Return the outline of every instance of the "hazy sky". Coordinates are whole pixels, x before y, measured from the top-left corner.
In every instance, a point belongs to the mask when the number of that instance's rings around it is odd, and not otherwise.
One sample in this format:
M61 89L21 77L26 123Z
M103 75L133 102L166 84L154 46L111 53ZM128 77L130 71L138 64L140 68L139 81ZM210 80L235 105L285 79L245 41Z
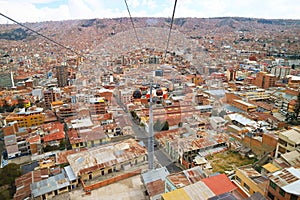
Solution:
M124 0L0 0L0 12L18 21L23 22L52 21L72 19L109 18L120 17L129 17ZM300 19L300 0L178 0L175 17L214 17L231 16L274 19ZM127 0L133 18L134 17L171 17L174 3L174 0ZM8 20L0 16L0 23L10 23Z

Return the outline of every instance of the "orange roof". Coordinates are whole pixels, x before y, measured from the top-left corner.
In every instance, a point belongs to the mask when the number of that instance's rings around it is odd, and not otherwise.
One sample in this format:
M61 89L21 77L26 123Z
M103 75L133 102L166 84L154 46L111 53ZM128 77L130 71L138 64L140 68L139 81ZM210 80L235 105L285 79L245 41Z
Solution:
M63 131L60 131L50 134L44 136L44 142L47 142L56 140L60 140L65 138L64 132Z
M233 191L234 190L237 188L229 179L225 174L220 174L218 175L203 179L201 180L217 195L218 195Z
M48 134L44 136L44 142L46 142L50 141L63 139L65 137L64 130L64 125L62 123L58 122L53 122L55 123L44 124L42 127L45 132L48 132Z
M26 141L30 143L30 144L40 142L41 140L40 135L37 134L37 135L27 138Z

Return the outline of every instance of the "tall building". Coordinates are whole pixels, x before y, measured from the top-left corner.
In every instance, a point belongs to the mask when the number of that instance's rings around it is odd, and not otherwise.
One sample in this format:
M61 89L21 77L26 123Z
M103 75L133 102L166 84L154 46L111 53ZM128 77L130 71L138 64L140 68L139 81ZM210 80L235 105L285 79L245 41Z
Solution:
M55 101L56 101L55 94L53 90L45 90L43 93L44 96L45 108L51 108L51 103Z
M9 73L0 73L0 87L3 88L7 87L8 88L14 87L14 82L13 73L11 72Z
M64 87L68 85L68 66L66 65L55 66L56 71L56 75L57 79L58 87Z
M104 98L102 97L94 97L89 99L89 106L91 115L95 115L108 113L107 112L107 104Z
M268 74L267 72L260 72L256 74L256 78L254 82L254 86L255 85L264 89L267 89L271 87L275 87L276 77L276 76L272 74Z

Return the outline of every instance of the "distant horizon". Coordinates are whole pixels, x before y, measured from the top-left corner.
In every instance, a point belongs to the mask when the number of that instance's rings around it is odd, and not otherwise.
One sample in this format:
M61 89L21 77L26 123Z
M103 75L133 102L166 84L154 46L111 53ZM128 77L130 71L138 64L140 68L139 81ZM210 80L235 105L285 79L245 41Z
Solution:
M4 14L21 23L30 23L56 21L95 19L104 19L127 18L129 17L124 0L112 0L108 1L102 0L0 0L0 13ZM208 1L190 0L179 0L176 7L175 18L201 18L205 19L214 18L246 18L259 19L282 20L300 20L300 5L298 0L266 0L262 1L258 0L245 1L233 0L212 0ZM130 11L133 18L169 18L171 17L174 4L174 0L127 0ZM0 16L0 24L13 23L1 16Z
M264 18L244 17L234 16L233 17L227 16L223 16L219 17L179 17L174 19L215 19L230 18L235 19L233 18L241 19L260 20L260 19L265 20L273 20L294 21L300 21L300 19L288 19L276 18L272 19ZM56 20L41 21L35 22L20 22L20 23L25 24L42 23L49 22L53 22L72 21L82 21L86 20L103 19L113 19L111 20L118 19L128 19L131 17L113 17L111 18L94 18L78 19L74 19ZM153 18L160 19L158 18L165 19L171 19L168 17L132 17L134 19ZM7 20L11 22L9 23L0 23L0 25L17 25L9 20ZM0 17L2 17L1 15Z

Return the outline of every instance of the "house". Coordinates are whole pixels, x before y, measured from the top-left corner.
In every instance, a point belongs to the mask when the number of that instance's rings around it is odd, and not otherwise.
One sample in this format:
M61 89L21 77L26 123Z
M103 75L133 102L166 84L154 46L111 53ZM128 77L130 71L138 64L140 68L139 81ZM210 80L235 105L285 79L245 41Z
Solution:
M286 168L275 172L271 174L268 178L269 178L266 195L268 199L275 200L273 199L283 200L287 199L294 200L299 200L300 198L300 189L299 191L300 185L300 168L298 167L289 167L291 168Z
M274 159L273 161L273 165L279 169L277 170L290 167L298 166L299 165L300 167L300 149L297 149L283 154L282 153L280 157Z
M197 182L208 176L204 173L200 167L197 166L190 169L184 170L180 172L171 174L166 177L165 184L165 193L178 189Z
M170 200L179 199L183 200L200 199L209 199L213 197L228 193L231 193L224 196L230 196L229 200L230 199L240 199L241 195L237 192L237 188L228 178L225 174L220 174L211 177L205 178L196 182L172 191L166 193L162 195L162 200Z
M280 157L280 155L294 150L300 148L300 132L296 129L291 129L279 133L277 146L276 147L275 158Z
M30 185L35 182L39 182L39 181L47 179L49 177L48 173L48 169L40 169L42 170L37 170L29 172L15 179L16 192L14 195L14 200L22 200L28 198L28 199L31 198L31 190Z
M45 135L43 136L44 146L59 146L62 140L63 142L65 139L64 125L62 123L58 122L54 122L52 123L45 124L42 126L43 132L44 130Z
M68 170L68 168L66 169L62 169L61 173L58 174L50 177L46 179L35 182L30 185L32 197L36 199L40 199L40 200L53 198L55 196L65 192L69 192L74 187L71 183L77 180L76 176L73 174L72 170Z
M204 156L205 158L205 156L220 152L227 150L227 137L222 135L215 135L210 137L210 136L199 138L195 138L194 136L190 136L185 138L178 138L178 148L179 162L187 169L192 167L195 166L194 160L197 155Z
M251 167L253 166L246 166L240 167L236 169L235 176L235 182L238 187L246 194L249 196L255 193L256 192L258 192L263 195L265 194L268 178L263 176L263 175L258 172L253 168Z
M86 151L80 152L67 156L67 159L75 175L79 177L83 180L93 179L93 177L101 176L112 173L116 171L127 170L134 166L138 164L145 163L147 160L147 152L146 148L139 143L133 139L129 139L124 141L108 144L90 148Z
M213 128L213 129L217 130L221 130L224 126L225 124L225 120L221 117L210 117L210 123Z
M162 195L165 191L165 180L169 173L166 167L162 167L162 168L155 169L141 174L143 182L146 188L148 194L151 200L160 200L161 198L161 193Z
M68 132L68 138L72 147L72 149L86 147L92 147L108 143L109 141L110 143L110 139L101 126L97 125L97 126L88 127L79 129L70 129Z

